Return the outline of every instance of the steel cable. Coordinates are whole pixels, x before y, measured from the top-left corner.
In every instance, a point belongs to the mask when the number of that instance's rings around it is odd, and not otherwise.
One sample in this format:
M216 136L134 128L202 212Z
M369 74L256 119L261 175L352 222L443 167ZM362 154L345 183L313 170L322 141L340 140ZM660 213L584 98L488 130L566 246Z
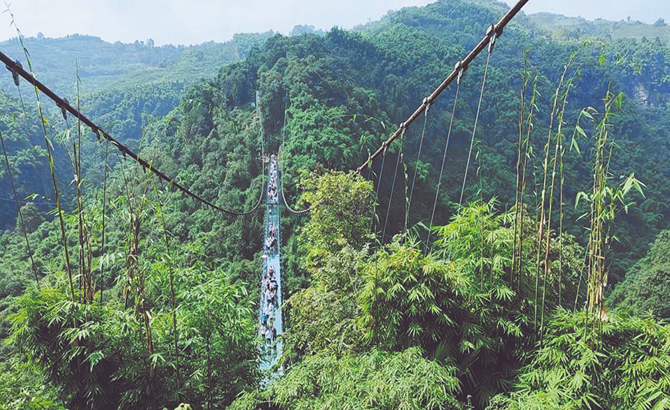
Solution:
M411 207L412 200L413 194L416 178L419 168L419 162L423 145L427 123L428 115L430 108L430 104L426 104L425 109L424 122L420 142L419 148L417 156L417 161L415 167L415 171L413 177L409 198L407 206L407 213L409 214Z
M377 188L375 194L375 201L377 201L379 197L379 191L381 187L382 180L384 167L385 163L386 150L384 150L382 157L382 162L381 166L380 173L377 183ZM375 225L376 209L376 205L374 210L373 215L371 227L371 232L374 232ZM370 167L371 171L372 167Z
M462 205L463 196L466 183L468 170L471 158L472 151L480 113L481 109L481 105L483 98L488 70L490 62L490 58L495 42L496 37L495 30L490 29L489 32L491 35L489 42L486 64L485 67L477 110L474 123L469 151L465 169L461 193L459 201L459 205Z
M401 135L400 148L398 155L394 173L394 177L389 198L389 202L387 208L383 232L381 243L383 245L389 217L390 211L397 175L398 170L401 156L402 156L402 145L404 137L404 131Z
M453 126L458 99L460 87L464 71L461 69L457 78L457 88L456 88L452 112L448 129L441 167L437 185L435 198L428 230L428 234L426 240L426 245L427 247L430 241L431 231L433 225L435 213L440 191L444 168L446 161L449 144ZM460 65L460 61L457 66L457 69Z
M107 182L108 164L108 159L109 141L107 141L105 151L105 163L104 167L103 188L103 196L102 203L103 201L102 220L101 249L101 255L105 256L105 228L106 200ZM102 308L103 302L104 280L104 262L100 264L100 305Z
M281 160L282 156L281 153L285 144L286 135L287 115L287 108L288 100L285 105L284 118L284 124L282 128L282 143L279 150L278 154L277 163L277 171L280 175L278 182L279 187L285 207L292 213L300 215L308 212L313 208L311 206L303 210L295 210L289 206L285 196L283 180L283 174L281 167Z

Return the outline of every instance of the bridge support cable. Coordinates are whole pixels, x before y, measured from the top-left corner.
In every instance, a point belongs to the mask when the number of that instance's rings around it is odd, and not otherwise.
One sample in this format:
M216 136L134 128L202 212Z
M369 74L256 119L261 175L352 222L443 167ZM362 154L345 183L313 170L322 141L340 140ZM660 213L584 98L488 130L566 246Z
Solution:
M393 181L389 197L389 201L387 209L381 241L382 246L385 239L385 235L387 228L393 196L399 165L401 159L402 153L402 149L404 137L404 130L401 135L400 147L400 151L398 153L396 164L395 168Z
M104 166L103 187L103 195L102 200L103 204L102 215L102 220L101 247L101 255L105 255L105 244L106 246L105 237L106 229L105 222L105 215L107 210L106 193L107 189L107 185L108 167L109 169L108 161L109 141L107 141L105 145L105 162ZM103 260L100 266L100 306L103 307L104 276L105 264Z
M290 212L299 215L301 215L311 211L312 207L311 206L305 209L301 210L296 210L292 208L287 202L283 186L283 172L278 166L278 171L280 175L280 179L282 183L279 183L279 188L285 208ZM280 158L277 163L282 163ZM281 148L279 156L281 158Z
M424 122L418 151L416 164L409 196L407 207L407 214L409 215L411 207L412 200L413 194L416 178L419 168L419 162L423 145L427 123L428 115L430 108L430 104L425 104L425 107ZM424 104L426 100L424 99Z
M375 160L382 152L385 145L387 146L400 136L404 130L410 126L425 110L426 105L433 105L434 102L440 95L458 76L459 70L454 69L445 79L433 92L430 96L425 99L422 103L410 116L405 122L401 123L397 130L386 140L378 150L374 152L366 162L355 171L359 174ZM495 37L500 37L503 33L505 27L519 12L530 0L519 0L498 22L490 27L489 30L493 30ZM467 70L470 63L490 44L490 36L488 32L469 54L460 62L463 70Z
M280 166L282 159L283 155L282 155L285 144L286 136L287 114L288 98L287 94L287 100L285 104L284 117L284 123L282 129L282 143L279 150L277 162L277 171L279 174L279 183L278 183L284 205L289 212L299 215L301 215L311 211L311 206L305 209L301 210L296 210L291 207L286 199L284 188L283 177L284 173Z
M2 146L5 162L7 167L8 175L12 189L19 217L19 221L21 225L21 229L23 233L26 243L28 253L31 263L31 267L33 271L38 289L40 288L40 284L38 275L33 256L33 254L27 234L26 227L23 217L16 190L14 183L10 165L3 137L0 131L0 142Z
M235 216L241 216L250 214L256 211L262 200L250 211L243 212L228 210L216 205L193 192L172 178L168 176L155 167L149 162L142 158L110 135L78 110L71 106L67 100L58 96L46 86L38 80L30 73L24 70L20 62L11 60L8 56L0 51L0 60L12 74L16 83L18 83L18 76L22 77L36 88L36 92L39 90L55 103L64 113L68 112L90 128L100 142L103 138L111 143L124 157L129 156L147 171L150 171L157 175L160 180L166 182L171 186L198 201L214 209L227 214ZM261 193L263 190L264 182L261 186Z
M375 204L379 198L379 193L381 186L384 168L385 165L386 149L385 149L382 155L382 160L380 172L379 177L377 181L377 188L375 194ZM376 213L376 205L375 207L375 212L373 213L373 217L371 227L371 232L374 232L375 227ZM370 170L372 170L372 167L370 167Z
M490 63L490 57L495 44L496 36L494 26L491 26L486 34L490 36L487 57L482 83L479 100L472 132L471 142L468 154L460 197L459 201L459 205L463 205L462 204L469 166L477 128L484 93L488 70Z
M431 214L426 241L426 248L427 250L430 242L431 230L433 225L436 208L438 202L444 168L446 163L447 154L455 116L458 100L461 82L464 75L464 71L460 66L460 62L455 66L459 71L456 82L457 86L456 88L452 112L448 129L442 161L436 191L435 198Z

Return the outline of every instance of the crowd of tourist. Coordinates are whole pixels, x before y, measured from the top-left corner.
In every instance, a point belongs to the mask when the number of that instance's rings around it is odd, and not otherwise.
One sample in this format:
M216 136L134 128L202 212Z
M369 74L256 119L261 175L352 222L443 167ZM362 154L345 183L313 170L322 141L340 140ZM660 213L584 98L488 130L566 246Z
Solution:
M264 246L264 269L266 269L261 280L261 322L259 332L261 337L265 339L270 346L277 336L277 330L275 324L275 312L278 307L278 284L274 267L269 261L269 256L277 251L277 240L278 228L273 221L268 221ZM270 180L267 195L269 205L278 203L277 192L277 163L276 158L273 154L270 159ZM269 215L272 215L272 207L269 207Z
M276 157L272 154L270 161L270 181L268 185L268 203L278 203L277 180L277 164Z

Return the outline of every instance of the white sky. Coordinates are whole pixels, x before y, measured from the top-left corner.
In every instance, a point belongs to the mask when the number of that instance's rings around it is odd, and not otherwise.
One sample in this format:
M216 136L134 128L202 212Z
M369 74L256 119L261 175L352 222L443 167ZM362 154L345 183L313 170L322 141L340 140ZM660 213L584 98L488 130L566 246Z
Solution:
M98 36L109 42L120 41L126 43L152 38L156 45L171 44L199 44L211 40L219 42L230 40L234 33L263 32L270 30L288 34L296 24L312 25L317 29L327 30L334 26L348 28L372 20L377 20L389 10L397 10L403 7L428 5L432 0L205 0L6 0L24 36L35 36L39 31L48 37L59 37L76 33ZM670 8L667 0L531 0L523 10L528 14L545 11L572 16L579 16L592 20L600 17L610 20L633 19L653 24L660 16L670 23ZM16 36L16 30L11 25L11 18L7 12L0 15L0 42ZM510 5L516 0L504 0ZM6 9L5 5L0 2L0 9Z

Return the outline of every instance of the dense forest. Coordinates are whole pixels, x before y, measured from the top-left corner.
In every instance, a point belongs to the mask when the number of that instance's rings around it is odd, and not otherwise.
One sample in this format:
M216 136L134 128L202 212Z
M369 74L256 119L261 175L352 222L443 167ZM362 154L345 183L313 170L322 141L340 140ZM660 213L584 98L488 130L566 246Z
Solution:
M20 38L0 44L0 51L30 67L37 77L156 168L216 206L231 211L223 213L177 191L102 140L23 81L16 87L9 71L0 77L0 131L5 145L0 172L0 372L0 409L560 409L670 409L670 303L666 298L670 229L670 175L665 147L670 144L670 29L665 25L518 15L505 29L486 59L486 50L411 127L360 174L352 172L368 159L509 8L493 0L442 0L421 8L406 8L350 30L315 31L309 26L297 26L291 34L239 34L227 44L208 43L191 47L154 46L152 41L110 44L89 36ZM264 220L262 209L253 213L266 185L264 156L278 154L284 209L282 213L283 354L276 369L259 369L264 342L258 332Z

